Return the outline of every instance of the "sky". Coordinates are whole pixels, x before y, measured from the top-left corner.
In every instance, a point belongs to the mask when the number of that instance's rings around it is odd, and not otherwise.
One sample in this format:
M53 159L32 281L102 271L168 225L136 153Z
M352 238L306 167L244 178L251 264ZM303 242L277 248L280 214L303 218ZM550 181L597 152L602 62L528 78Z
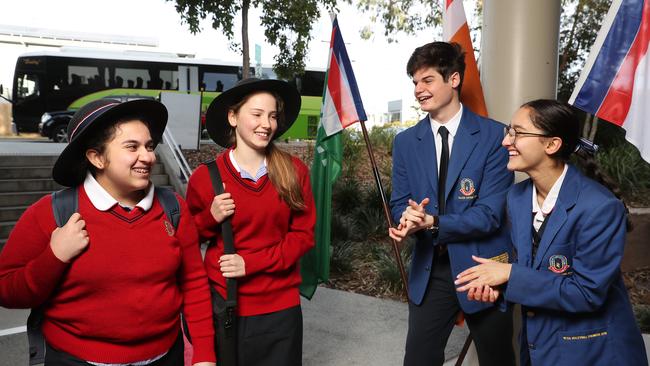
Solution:
M75 0L0 0L0 25L24 26L51 29L59 31L85 32L154 38L158 40L159 47L158 51L195 54L197 58L211 58L229 61L241 62L241 55L229 50L227 38L212 28L209 22L203 21L201 33L192 36L186 25L182 24L173 2L161 0L113 0L109 2L94 0L79 1ZM354 6L340 2L338 19L352 64L366 111L369 115L387 112L388 101L403 99L406 106L413 103L412 84L405 71L405 65L414 48L435 39L442 31L430 28L413 35L401 35L397 37L398 42L388 43L380 26L376 26L375 36L368 40L360 39L359 30L369 23L358 20L370 18L367 14L361 14ZM313 27L307 66L325 69L327 65L331 24L330 16L324 12ZM266 43L262 28L256 20L260 12L252 10L249 17L249 35L252 64L255 44L262 45L262 64L271 64L278 49ZM0 44L0 83L10 85L16 58L19 54L31 50L20 46L9 46ZM469 17L471 10L466 8Z

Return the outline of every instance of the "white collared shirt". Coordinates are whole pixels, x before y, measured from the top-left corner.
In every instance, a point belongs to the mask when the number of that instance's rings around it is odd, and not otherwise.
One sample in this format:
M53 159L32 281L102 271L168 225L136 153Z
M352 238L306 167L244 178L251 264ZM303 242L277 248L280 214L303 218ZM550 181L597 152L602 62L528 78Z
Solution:
M94 207L101 211L109 211L116 203L126 208L131 209L133 208L120 203L105 190L97 181L89 171L83 184L85 191ZM154 194L154 185L151 181L146 194L141 201L136 204L136 207L140 207L143 211L147 211L152 207Z
M254 176L248 172L244 170L242 170L236 161L234 155L234 150L230 150L229 155L230 162L237 171L240 174L241 178L249 179L256 182L262 177L268 173L267 168L267 162L265 157L263 162Z
M438 131L441 126L445 126L449 133L448 138L449 152L449 156L451 156L451 153L455 135L456 135L462 117L463 107L461 103L458 111L450 120L443 124L433 119L429 116L432 131L435 139L435 143L437 164L438 174L440 169L440 160L442 152L442 138Z
M541 209L538 203L536 189L534 183L532 190L532 211L535 215L533 222L533 226L538 232L545 219L552 211L556 203L564 179L568 169L568 164L565 164L562 174L560 175L551 188L543 203Z

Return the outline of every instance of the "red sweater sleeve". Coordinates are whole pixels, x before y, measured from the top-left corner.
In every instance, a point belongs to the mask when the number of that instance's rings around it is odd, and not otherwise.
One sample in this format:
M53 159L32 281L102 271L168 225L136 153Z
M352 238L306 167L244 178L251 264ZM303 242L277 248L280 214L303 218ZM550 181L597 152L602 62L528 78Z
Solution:
M199 248L197 231L185 201L179 195L177 197L181 206L181 217L176 236L180 242L182 253L182 263L180 275L180 284L183 295L183 311L187 321L194 349L192 363L203 362L215 362L214 341L211 300L207 277Z
M302 211L292 211L288 231L279 243L255 252L241 255L245 263L246 276L262 271L267 272L274 272L286 270L296 264L301 257L314 246L314 230L316 219L316 212L311 187L308 168L298 159L294 158L294 165L300 180L305 207Z
M188 206L196 225L201 242L214 239L220 232L220 227L212 215L210 210L214 197L214 195L208 170L204 164L201 164L194 172L191 176L188 183L186 197Z
M0 254L0 305L9 308L31 308L39 306L49 298L59 282L69 264L60 261L51 250L50 243L51 233L57 228L52 211L51 196L47 195L28 208L20 218L12 231L4 248Z

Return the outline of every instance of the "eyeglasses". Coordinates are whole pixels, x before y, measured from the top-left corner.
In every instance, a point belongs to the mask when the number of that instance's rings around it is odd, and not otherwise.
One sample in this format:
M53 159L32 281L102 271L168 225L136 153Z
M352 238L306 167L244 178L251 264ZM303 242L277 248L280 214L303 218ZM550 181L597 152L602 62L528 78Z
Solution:
M518 137L532 136L543 137L552 137L551 135L545 134L526 132L520 132L515 130L512 126L509 125L504 127L504 137L508 135L513 142Z

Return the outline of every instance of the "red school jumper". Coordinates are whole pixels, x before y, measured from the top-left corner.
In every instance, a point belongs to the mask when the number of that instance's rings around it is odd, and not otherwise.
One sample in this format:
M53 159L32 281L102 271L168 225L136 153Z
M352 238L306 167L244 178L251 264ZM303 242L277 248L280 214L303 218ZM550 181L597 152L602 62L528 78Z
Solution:
M309 170L298 158L292 158L306 207L303 211L292 211L280 196L266 174L256 182L242 178L230 161L228 149L217 157L216 161L227 192L231 194L235 204L235 211L231 217L235 251L244 259L246 275L238 280L238 316L251 316L280 311L300 304L299 291L298 287L301 281L298 261L314 244L315 208L309 178ZM187 191L187 203L196 223L201 239L212 241L205 255L205 267L211 283L225 299L226 293L226 285L217 260L223 255L223 244L219 226L209 211L215 195L207 167L202 165L195 170L189 181Z
M195 349L193 362L215 361L211 303L207 281L200 254L196 229L185 202L178 196L181 212L178 233L174 231L157 199L154 198L152 207L146 212L138 207L128 212L117 204L107 211L100 211L93 206L81 184L79 191L79 212L85 222L90 241L86 250L68 263L61 262L53 253L49 244L51 234L56 227L50 194L44 197L27 209L17 223L0 255L0 305L11 308L28 308L46 304L42 329L47 342L53 347L83 360L105 363L126 363L150 359L168 351L179 335L179 315L182 308L187 318Z

